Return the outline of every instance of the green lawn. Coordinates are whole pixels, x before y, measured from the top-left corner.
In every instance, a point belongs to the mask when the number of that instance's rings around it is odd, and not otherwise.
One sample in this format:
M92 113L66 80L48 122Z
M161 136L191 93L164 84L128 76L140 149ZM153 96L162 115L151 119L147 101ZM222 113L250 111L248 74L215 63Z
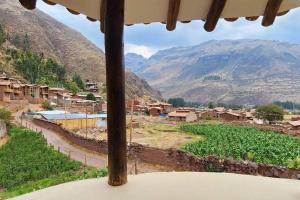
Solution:
M102 177L107 175L106 170L97 170L93 168L89 168L85 167L79 162L71 160L66 156L49 147L39 134L23 128L14 128L9 131L10 138L7 144L6 144L0 148L0 188L5 188L4 192L0 193L0 197L7 198L22 194L54 185L66 182L88 178Z
M180 127L184 131L203 136L203 140L187 144L182 147L183 149L192 153L198 156L203 156L214 155L227 158L233 158L239 160L252 160L258 163L272 164L274 165L285 166L293 168L300 168L300 164L299 160L300 156L300 139L298 138L268 131L269 132L260 131L256 129L242 126L223 124L197 124L193 125L184 125Z

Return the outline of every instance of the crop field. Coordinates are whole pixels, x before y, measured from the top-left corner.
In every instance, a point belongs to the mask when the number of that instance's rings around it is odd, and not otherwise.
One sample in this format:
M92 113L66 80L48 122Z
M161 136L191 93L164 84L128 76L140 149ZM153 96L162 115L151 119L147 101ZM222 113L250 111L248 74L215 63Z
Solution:
M205 138L199 141L187 144L181 148L198 156L204 156L213 155L228 158L233 158L239 160L251 160L256 162L281 166L285 166L293 168L299 168L300 164L299 160L300 156L300 139L291 136L279 134L277 133L260 131L256 129L242 126L222 124L199 124L195 125L184 125L180 127L184 131L203 136Z
M8 142L0 148L0 189L4 190L4 192L0 192L0 197L11 197L35 190L70 181L88 178L93 178L107 175L106 174L105 170L100 171L93 168L89 168L82 166L82 164L76 161L71 160L66 156L49 147L39 134L26 129L18 128L12 128L9 133L10 137Z

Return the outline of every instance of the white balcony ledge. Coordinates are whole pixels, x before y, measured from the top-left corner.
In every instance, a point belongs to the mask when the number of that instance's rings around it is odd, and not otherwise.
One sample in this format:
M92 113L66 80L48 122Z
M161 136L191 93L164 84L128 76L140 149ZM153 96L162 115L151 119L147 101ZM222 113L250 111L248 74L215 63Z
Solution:
M52 187L15 198L13 200L51 200L55 199L64 200L93 200L97 199L106 200L183 200L300 200L300 181L296 180L280 179L254 176L220 173L191 173L187 172L179 173L173 173L150 173L133 176L129 176L129 181L126 185L118 187L112 187L107 184L107 178L86 180L64 184Z

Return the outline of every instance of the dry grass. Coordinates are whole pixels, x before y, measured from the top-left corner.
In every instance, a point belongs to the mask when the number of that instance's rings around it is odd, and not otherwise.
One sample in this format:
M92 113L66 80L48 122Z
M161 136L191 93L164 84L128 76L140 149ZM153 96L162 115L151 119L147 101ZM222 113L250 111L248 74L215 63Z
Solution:
M169 148L176 148L186 143L196 141L201 139L201 136L193 135L181 131L179 127L180 127L181 123L177 122L171 122L161 118L157 117L153 118L145 116L134 116L135 121L139 122L140 126L139 128L133 128L132 141L133 142L141 144L148 146L160 148L164 149ZM87 137L99 140L106 140L108 135L104 132L100 133L100 132L93 133L87 135L89 136ZM130 129L127 129L127 140L130 141ZM80 133L76 133L85 136L85 131L83 129ZM130 121L128 117L127 122Z
M0 138L0 147L7 143L8 139L8 137L6 136L2 138Z

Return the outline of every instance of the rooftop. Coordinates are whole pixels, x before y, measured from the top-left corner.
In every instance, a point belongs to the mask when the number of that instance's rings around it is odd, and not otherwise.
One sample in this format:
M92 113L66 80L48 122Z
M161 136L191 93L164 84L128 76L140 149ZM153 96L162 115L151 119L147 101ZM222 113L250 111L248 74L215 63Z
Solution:
M300 121L290 121L289 124L291 124L293 126L300 126Z
M93 200L97 199L110 200L152 200L156 199L163 200L234 200L299 200L300 194L300 181L293 180L234 174L224 173L209 173L173 172L171 173L154 173L142 174L128 177L129 183L119 187L112 187L107 184L107 178L96 179L92 179L81 181L68 183L48 188L15 198L12 200L51 200L55 199L66 200Z
M105 114L94 114L90 115L90 114L87 115L83 113L68 113L64 114L60 113L62 114L42 114L42 116L48 120L55 120L72 119L86 119L86 118L90 119L103 118L107 118L107 115Z

